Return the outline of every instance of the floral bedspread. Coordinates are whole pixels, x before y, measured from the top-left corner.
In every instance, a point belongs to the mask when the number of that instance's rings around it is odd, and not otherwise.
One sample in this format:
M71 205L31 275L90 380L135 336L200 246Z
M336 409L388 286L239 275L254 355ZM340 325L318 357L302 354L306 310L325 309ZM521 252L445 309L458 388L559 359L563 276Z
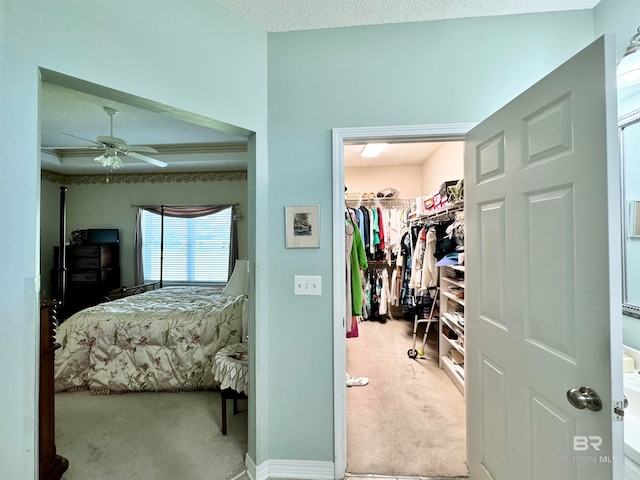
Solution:
M62 347L56 351L55 366L55 390L90 389L96 393L140 391L193 390L214 387L213 361L216 354L223 346L241 342L241 324L244 295L229 296L214 288L200 287L167 287L101 304L76 313L60 325L55 338Z

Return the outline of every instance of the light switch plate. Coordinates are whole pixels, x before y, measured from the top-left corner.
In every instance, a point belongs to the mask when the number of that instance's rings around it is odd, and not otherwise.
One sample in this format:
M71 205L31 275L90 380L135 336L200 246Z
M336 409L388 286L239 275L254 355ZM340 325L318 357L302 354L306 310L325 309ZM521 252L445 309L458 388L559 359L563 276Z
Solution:
M321 295L321 276L295 275L294 278L294 295Z

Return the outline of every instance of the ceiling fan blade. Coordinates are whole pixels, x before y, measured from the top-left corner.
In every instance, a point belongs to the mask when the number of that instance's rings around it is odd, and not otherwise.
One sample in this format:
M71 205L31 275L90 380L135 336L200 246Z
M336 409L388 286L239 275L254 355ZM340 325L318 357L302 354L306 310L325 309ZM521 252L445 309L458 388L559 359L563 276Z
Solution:
M150 146L142 145L126 145L126 150L130 152L147 153L158 153L158 151L154 148Z
M72 134L61 132L64 135L68 136L85 141L96 145L103 146L103 144L98 142L74 135Z
M132 152L125 150L121 150L125 155L144 161L157 166L160 167L166 167L168 164L162 161L136 153L137 152Z
M92 145L89 145L85 146L41 146L41 149L46 150L97 150L102 149L105 147L102 145L96 146Z

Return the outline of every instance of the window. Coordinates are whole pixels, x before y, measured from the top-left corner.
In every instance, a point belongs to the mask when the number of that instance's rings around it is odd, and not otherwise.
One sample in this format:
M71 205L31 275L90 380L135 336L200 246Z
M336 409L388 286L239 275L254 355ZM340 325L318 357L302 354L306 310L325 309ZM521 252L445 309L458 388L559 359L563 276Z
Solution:
M162 274L164 282L176 284L187 283L225 283L228 278L229 261L231 238L232 208L230 207L216 213L192 218L181 218L164 215L164 236ZM161 215L143 209L141 219L142 241L142 262L145 282L154 282L160 280Z

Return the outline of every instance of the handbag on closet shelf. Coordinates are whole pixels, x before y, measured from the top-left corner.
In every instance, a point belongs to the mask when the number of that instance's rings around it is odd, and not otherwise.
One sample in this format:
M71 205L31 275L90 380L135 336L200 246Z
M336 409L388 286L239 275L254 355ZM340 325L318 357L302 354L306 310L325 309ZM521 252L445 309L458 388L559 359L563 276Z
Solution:
M399 191L393 188L387 188L378 192L376 195L379 198L393 198L398 197L399 193Z
M464 179L460 179L455 185L447 187L447 192L449 199L450 203L455 203L463 200L464 196Z

